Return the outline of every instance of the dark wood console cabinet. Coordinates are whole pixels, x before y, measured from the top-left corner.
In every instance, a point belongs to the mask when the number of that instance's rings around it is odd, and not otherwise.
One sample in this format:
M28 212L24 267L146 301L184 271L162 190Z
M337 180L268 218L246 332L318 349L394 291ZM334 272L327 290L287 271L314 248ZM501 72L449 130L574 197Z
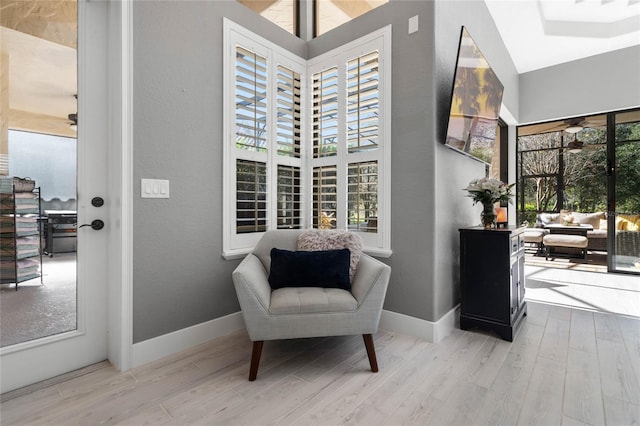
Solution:
M464 330L476 327L493 331L506 341L513 341L515 334L527 311L525 299L524 252L524 228L511 227L504 229L496 229L486 230L481 227L460 229L460 278L461 304L460 327Z

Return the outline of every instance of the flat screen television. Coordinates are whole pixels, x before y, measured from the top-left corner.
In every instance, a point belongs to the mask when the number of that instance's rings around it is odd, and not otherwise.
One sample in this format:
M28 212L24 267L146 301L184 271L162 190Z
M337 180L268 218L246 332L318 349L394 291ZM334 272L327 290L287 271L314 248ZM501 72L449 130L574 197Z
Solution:
M461 32L453 86L450 99L450 109L445 140L445 145L449 147L486 163L491 163L504 88L478 47L463 25Z

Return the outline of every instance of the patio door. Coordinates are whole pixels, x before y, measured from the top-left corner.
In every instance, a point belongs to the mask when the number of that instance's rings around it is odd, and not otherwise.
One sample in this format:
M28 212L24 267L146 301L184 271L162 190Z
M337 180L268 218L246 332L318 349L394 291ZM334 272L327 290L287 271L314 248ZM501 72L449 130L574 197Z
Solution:
M639 178L640 162L640 110L635 110L613 114L609 114L608 125L608 147L609 205L608 233L609 249L608 269L613 272L622 272L636 274L640 274L640 199L637 183Z
M62 374L107 359L107 256L108 232L110 225L108 211L107 154L108 129L107 54L107 17L109 2L78 0L78 27L77 148L77 309L75 326L72 330L38 339L2 347L0 352L2 368L1 375L2 393ZM105 229L98 229L96 220L102 221ZM44 274L44 286L48 285L46 268ZM80 225L93 223L93 227ZM100 206L99 197L105 202Z

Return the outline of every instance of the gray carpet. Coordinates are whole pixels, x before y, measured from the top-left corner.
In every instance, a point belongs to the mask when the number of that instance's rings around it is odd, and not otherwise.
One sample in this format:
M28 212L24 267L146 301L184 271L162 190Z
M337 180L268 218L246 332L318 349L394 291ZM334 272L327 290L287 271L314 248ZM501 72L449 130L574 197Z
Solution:
M43 257L43 285L38 278L21 283L17 292L14 284L1 284L0 289L0 348L31 340L74 330L76 329L76 260L75 253L56 254L53 258Z

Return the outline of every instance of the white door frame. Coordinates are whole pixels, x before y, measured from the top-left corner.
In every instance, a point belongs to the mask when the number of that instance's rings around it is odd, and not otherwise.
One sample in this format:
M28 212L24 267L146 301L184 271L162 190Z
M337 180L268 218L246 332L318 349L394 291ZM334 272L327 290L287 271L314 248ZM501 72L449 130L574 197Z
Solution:
M132 119L133 105L132 69L133 65L133 0L124 0L117 2L109 2L108 18L109 26L109 83L110 90L109 107L109 143L111 148L109 152L109 191L111 224L109 237L108 260L109 289L108 300L108 358L118 370L125 371L132 367L133 324L132 320L133 230L133 123Z
M91 186L91 194L79 194L78 219L81 224L96 218L105 219L106 225L102 232L84 228L80 232L97 232L86 240L85 253L94 243L107 247L106 259L79 253L78 279L88 280L92 274L104 277L106 288L97 292L106 294L106 304L93 306L89 311L85 306L85 296L90 288L79 286L78 330L0 349L2 360L2 380L0 392L5 392L82 367L74 353L83 353L82 362L91 363L108 358L118 370L128 370L131 366L132 340L132 142L132 0L99 2L101 1L80 0L78 4L79 18L79 38L78 49L87 49L79 55L79 110L84 113L79 130L79 140L99 145L101 151L106 153L107 161L100 166L108 181ZM105 207L93 209L86 200L98 195L105 197ZM86 84L86 76L107 75L105 85ZM86 180L87 168L80 161L78 171L79 191ZM96 99L105 101L99 106L95 105L88 109L83 106ZM78 146L78 159L84 159L86 147ZM91 138L83 139L83 122L85 130L91 128ZM96 329L96 321L101 324L99 333L86 333ZM103 46L107 51L101 53L95 46ZM92 49L85 48L91 36ZM97 340L90 337L99 336Z

